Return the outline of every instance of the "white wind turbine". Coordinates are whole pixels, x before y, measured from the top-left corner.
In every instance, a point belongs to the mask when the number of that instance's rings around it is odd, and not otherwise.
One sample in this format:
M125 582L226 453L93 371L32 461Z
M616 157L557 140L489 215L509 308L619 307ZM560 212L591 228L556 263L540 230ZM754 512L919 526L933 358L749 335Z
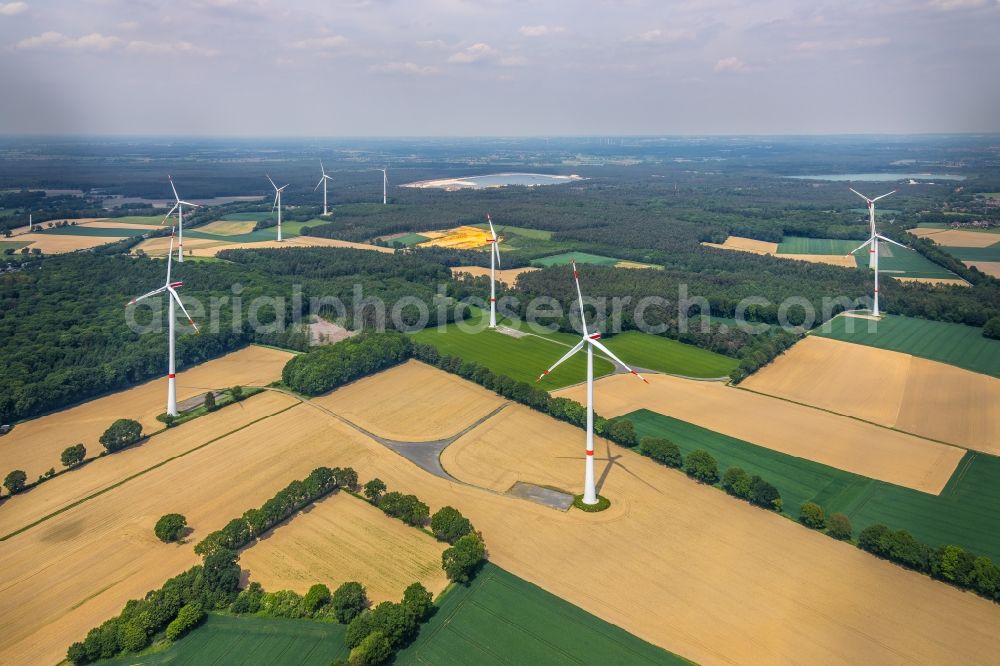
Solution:
M489 329L496 329L496 293L495 295L496 279L495 272L500 262L499 256L498 237L493 227L490 215L486 214L490 230L491 237L487 242L491 244L491 248L490 252L491 256L490 289L490 312Z
M891 192L874 199L869 199L851 189L857 194L868 201L870 216L870 237L862 244L850 252L848 256L852 255L859 250L870 245L870 266L874 272L874 288L873 309L872 313L874 317L880 317L879 302L879 271L878 267L879 261L879 240L885 241L896 245L905 249L905 246L897 242L878 233L875 226L874 215L874 201L889 195Z
M171 176L167 176L174 194L176 202L174 206L165 216L161 224L167 220L176 210L178 215L178 222L177 226L178 234L178 261L183 263L183 206L188 206L194 208L199 207L195 204L180 200Z
M321 184L323 187L323 216L328 216L327 193L327 181L332 180L332 178L325 173L325 169L321 160L321 171L322 175L320 180L314 190L318 189Z
M175 289L182 287L182 282L171 282L171 267L173 247L174 228L171 232L170 248L167 255L167 265L166 280L164 286L133 299L128 305L132 305L144 299L164 292L168 293L168 331L169 343L167 407L165 412L171 416L178 416L176 397L175 372L175 323L176 315L175 304L180 307L188 319L188 323L195 329L196 333L200 332L189 314L184 307Z
M888 196L896 192L897 189L872 199L851 188L848 188L853 192L866 201L869 213L870 234L875 234L875 202ZM874 268L877 262L875 249L874 247L869 250L869 268Z
M601 336L600 332L589 333L586 322L582 294L579 283L579 273L573 260L573 274L580 306L580 313L583 336L582 340L547 370L540 375L537 381L542 379L558 366L578 352L586 345L587 349L587 415L585 483L583 497L583 504L593 505L598 503L595 485L594 466L593 419L593 352L595 347L637 377L648 384L647 380L623 362L598 340Z
M279 188L270 177L269 175L266 176L274 188L276 193L274 204L272 207L272 213L276 208L278 213L277 226L277 241L282 242L281 225L281 192L289 185L287 184Z
M387 192L388 182L387 173L387 169L383 168L381 170L383 174L383 205L387 205Z

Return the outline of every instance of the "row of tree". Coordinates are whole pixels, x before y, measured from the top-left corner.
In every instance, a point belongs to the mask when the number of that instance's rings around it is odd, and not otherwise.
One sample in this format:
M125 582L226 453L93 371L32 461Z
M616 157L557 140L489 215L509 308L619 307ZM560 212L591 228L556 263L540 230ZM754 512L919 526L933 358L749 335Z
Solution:
M311 396L322 394L349 382L395 365L409 358L411 351L411 343L408 337L395 331L362 333L332 345L317 347L307 353L296 356L288 361L282 372L282 380L287 386L295 391Z

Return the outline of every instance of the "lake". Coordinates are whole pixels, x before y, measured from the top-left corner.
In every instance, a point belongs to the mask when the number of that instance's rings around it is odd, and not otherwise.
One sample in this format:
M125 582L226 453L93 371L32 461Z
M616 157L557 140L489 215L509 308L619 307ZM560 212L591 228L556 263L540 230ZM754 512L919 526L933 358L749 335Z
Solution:
M470 189L481 189L514 185L523 186L538 186L563 184L583 179L578 175L557 175L530 173L502 173L494 174L420 181L405 184L401 187L424 188L438 188L447 190Z
M886 182L891 182L910 179L924 181L942 180L955 181L965 180L965 176L952 174L924 173L853 173L851 174L831 174L791 176L785 176L788 178L808 180L839 181Z

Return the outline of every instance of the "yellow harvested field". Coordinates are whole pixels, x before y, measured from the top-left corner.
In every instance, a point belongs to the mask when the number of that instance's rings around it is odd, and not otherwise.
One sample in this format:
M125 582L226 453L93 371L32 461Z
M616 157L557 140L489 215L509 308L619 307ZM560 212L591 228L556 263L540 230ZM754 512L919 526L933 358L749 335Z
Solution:
M0 439L0 457L6 469L22 469L32 481L51 467L60 468L60 454L67 447L77 443L84 443L89 458L104 450L98 441L101 434L118 418L130 418L140 421L146 434L161 429L164 425L155 418L166 410L166 377L150 381L132 388L18 424L11 432ZM285 364L292 354L270 348L251 346L177 373L177 399L181 401L212 389L220 389L236 385L265 385L279 378Z
M919 237L928 238L939 245L954 247L964 247L979 248L988 247L1000 243L1000 235L988 232L957 229L940 229L919 228L907 230L912 234Z
M221 251L231 249L266 249L296 247L331 247L348 248L368 250L386 253L393 253L395 249L361 243L307 236L298 236L281 241L268 241L241 243L225 243L221 245L210 247L195 247L191 253L195 256L215 256ZM184 244L187 248L187 240Z
M940 493L964 454L964 450L884 428L855 419L753 392L729 387L721 383L688 380L666 375L649 375L649 386L627 375L614 375L595 382L595 410L604 417L613 417L643 408L680 419L758 445L855 473L933 494ZM559 390L552 395L585 401L585 385Z
M268 391L251 397L237 405L232 405L160 433L138 446L129 448L109 456L100 457L77 469L47 481L29 492L8 498L0 511L0 538L8 535L55 512L165 461L188 452L206 443L299 403L297 398L278 392ZM103 449L98 444L95 450L88 447L88 453L94 454Z
M1000 262L986 262L975 260L965 260L966 265L975 267L985 274L995 277L1000 278Z
M502 269L496 270L496 274L497 280L509 285L513 285L519 275L528 272L539 270L537 267L520 267L522 268ZM490 275L490 268L475 266L468 266L466 267L453 267L451 270L453 274L467 274L475 277L486 276Z
M417 247L445 247L455 249L473 249L486 246L491 237L488 230L470 226L462 226L443 231L441 236L432 237L427 233L421 231L421 235L430 236L431 240L420 243Z
M96 247L120 240L126 236L118 237L84 236L44 233L25 233L17 236L18 242L31 242L30 249L38 249L44 254L58 254Z
M993 454L1000 454L1000 379L945 364L900 353L816 336L807 337L742 383L746 388L874 422L918 435Z
M198 231L208 233L222 235L239 235L253 232L257 223L253 221L221 220L217 220L197 228Z
M399 441L432 441L453 436L499 407L506 401L496 394L449 373L445 373L420 362L412 360L360 382L356 382L313 401L346 418L378 436ZM431 405L444 405L436 409Z
M115 221L113 218L100 218L91 220L77 220L77 226L92 228L127 229L143 229L149 231L156 231L159 227L153 225L122 222Z
M158 237L144 240L132 249L132 254L136 254L140 251L150 256L165 256L170 245L170 237ZM184 238L184 250L186 255L196 248L205 248L216 247L227 244L223 241L218 241L206 239L192 238ZM175 252L177 247L177 243L175 238L174 245Z
M907 282L953 286L962 286L967 287L972 286L968 282L960 278L931 278L909 277L891 276L895 279L902 282Z
M761 241L752 239L735 236L728 236L723 244L709 243L702 243L702 245L719 249L731 250L747 252L758 254L768 255L777 253L778 243Z
M643 263L639 262L622 260L614 264L615 268L634 269L651 269L662 270L664 266Z
M362 480L378 476L393 490L416 494L434 510L448 504L460 509L484 534L493 563L643 638L701 663L988 663L1000 649L997 605L901 568L688 479L630 451L611 446L615 464L607 469L606 443L598 442L597 473L612 508L600 514L565 512L436 477L307 404L247 428L90 501L1 544L0 557L0 663L55 663L64 657L66 645L120 610L121 605L196 562L191 545L169 546L156 542L151 529L156 517L170 510L185 513L199 538L317 465L353 466ZM575 490L583 479L583 433L578 428L511 406L462 438L462 460L447 468L465 482L489 485L502 474ZM443 412L452 406L444 399L424 404L425 409ZM309 513L274 531L275 543ZM505 438L502 448L492 445L498 436ZM385 398L406 400L403 392Z
M249 580L258 582L268 591L291 589L303 594L315 583L325 583L332 591L344 582L357 581L366 587L369 600L375 604L385 601L398 601L408 585L418 580L436 596L448 583L441 565L441 554L447 545L427 534L386 515L368 503L343 492L324 499L280 526L241 554L240 565L250 572Z
M780 259L784 259L805 261L813 263L820 263L848 268L856 268L856 262L854 256L836 255L795 254L775 254L774 256Z

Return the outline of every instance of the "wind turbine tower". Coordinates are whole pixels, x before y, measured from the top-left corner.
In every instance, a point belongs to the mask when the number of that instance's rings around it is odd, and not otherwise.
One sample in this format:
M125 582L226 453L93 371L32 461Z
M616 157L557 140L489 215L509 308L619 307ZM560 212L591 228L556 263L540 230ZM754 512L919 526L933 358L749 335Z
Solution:
M276 208L278 213L277 224L277 241L282 242L281 221L281 215L282 211L281 206L281 192L289 185L287 184L279 188L270 177L271 176L267 175L269 181L275 190L276 194L273 207L272 205L272 213Z
M323 216L329 216L327 201L327 181L333 179L325 173L325 169L321 160L321 171L322 175L320 180L314 190L315 191L321 184L323 187Z
M180 200L175 186L171 176L167 176L174 194L176 202L171 210L167 214L161 224L176 211L178 215L178 222L177 226L178 236L178 253L177 258L178 262L183 262L183 206L189 206L195 209L197 205L184 201Z
M553 365L542 373L536 381L540 381L553 370L586 346L587 350L587 399L585 481L583 497L583 504L593 505L598 503L595 485L594 464L593 421L593 356L594 348L605 354L634 375L648 384L648 381L628 366L603 345L599 340L601 336L600 332L589 333L586 322L582 294L579 282L579 274L574 260L573 264L573 274L579 301L582 332L582 340L578 343Z
M387 173L387 169L383 168L381 170L383 174L383 205L387 205L387 190L388 184Z
M872 199L851 188L848 188L853 192L866 201L869 213L870 234L875 234L875 202L888 196L896 192L897 189ZM869 268L874 269L877 264L876 251L873 245L869 252Z
M880 317L879 300L879 241L885 241L893 244L905 249L905 246L878 233L874 221L874 201L889 195L891 192L871 200L851 189L857 194L868 201L870 216L870 237L862 244L850 252L848 256L852 255L867 246L870 246L869 254L870 258L870 266L874 272L874 285L873 308L872 313L875 318Z
M170 248L167 255L167 263L166 280L164 286L133 299L128 305L132 305L144 299L166 292L168 296L168 387L166 413L171 416L178 416L176 397L175 362L175 325L176 313L175 304L180 307L188 319L188 323L199 333L197 327L181 302L176 290L182 286L182 282L171 282L171 267L173 248L174 228L171 232Z
M496 283L496 277L495 272L500 262L499 258L498 237L493 227L490 215L486 214L489 226L491 237L488 242L491 246L490 252L491 256L490 287L490 310L489 329L496 329L496 295L495 291Z

